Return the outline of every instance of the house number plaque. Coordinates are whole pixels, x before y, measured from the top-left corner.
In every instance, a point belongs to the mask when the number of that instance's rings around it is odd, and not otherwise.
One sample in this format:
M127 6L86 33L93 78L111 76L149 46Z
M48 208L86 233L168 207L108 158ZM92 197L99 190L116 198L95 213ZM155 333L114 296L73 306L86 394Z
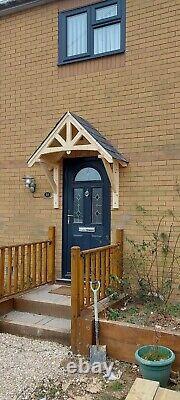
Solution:
M95 232L95 227L79 227L79 232Z

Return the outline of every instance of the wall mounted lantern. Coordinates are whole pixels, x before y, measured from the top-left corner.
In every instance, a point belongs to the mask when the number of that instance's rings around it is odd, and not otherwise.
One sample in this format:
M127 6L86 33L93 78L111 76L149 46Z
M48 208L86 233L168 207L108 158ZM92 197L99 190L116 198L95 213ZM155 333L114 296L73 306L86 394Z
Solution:
M22 178L24 182L26 188L30 190L31 193L34 193L36 189L36 183L34 178L29 176L26 176Z

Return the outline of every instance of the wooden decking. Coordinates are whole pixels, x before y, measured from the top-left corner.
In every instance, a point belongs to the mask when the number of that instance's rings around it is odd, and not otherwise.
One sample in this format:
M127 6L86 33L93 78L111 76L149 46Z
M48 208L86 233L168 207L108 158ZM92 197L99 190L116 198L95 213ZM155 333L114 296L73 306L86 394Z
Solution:
M131 390L126 398L126 400L180 400L180 392L177 392L159 387L159 383L154 381L144 380L146 379L137 378L132 386Z

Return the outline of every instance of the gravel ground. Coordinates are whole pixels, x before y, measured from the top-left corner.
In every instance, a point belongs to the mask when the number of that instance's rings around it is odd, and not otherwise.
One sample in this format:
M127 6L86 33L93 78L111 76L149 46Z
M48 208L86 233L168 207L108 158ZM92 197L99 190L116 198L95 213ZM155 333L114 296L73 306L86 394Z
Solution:
M131 386L137 375L137 367L127 363L115 362L113 369L116 373L123 370L123 379L121 379L121 383L116 381L107 383L103 376L104 372L100 374L95 374L90 371L87 375L77 372L72 374L68 372L67 367L69 361L74 362L77 366L82 357L73 355L68 347L52 342L21 337L0 333L0 400L94 400L98 399L107 400L124 400L127 393ZM110 359L106 362L110 363Z
M22 396L23 391L30 387L32 391L43 379L48 378L50 379L62 375L64 373L64 369L61 365L62 361L66 359L71 354L68 347L56 343L25 338L1 333L0 336L0 400L18 400L22 398L30 398Z
M68 347L52 342L19 337L0 333L0 400L125 400L126 396L137 376L140 376L138 367L134 364L130 364L118 361L114 361L113 372L116 380L111 381L105 377L103 371L99 374L95 374L90 371L86 374L77 372L73 373L68 372L68 366L70 361L75 363L77 367L81 361L86 362L79 356L73 355ZM169 388L180 391L180 380L179 375L176 378L176 384L172 383ZM107 360L107 364L110 365L111 360Z

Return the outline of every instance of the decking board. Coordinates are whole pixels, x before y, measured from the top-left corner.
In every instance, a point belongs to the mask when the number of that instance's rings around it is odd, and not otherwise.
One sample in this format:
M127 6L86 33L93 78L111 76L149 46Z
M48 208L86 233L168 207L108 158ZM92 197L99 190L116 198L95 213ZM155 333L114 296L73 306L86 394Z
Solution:
M137 378L131 388L126 398L126 400L180 400L180 392L178 392L162 388L159 387L159 382L152 381L140 378Z
M180 400L180 392L176 392L171 390L160 388L159 388L155 397L155 400Z
M155 396L159 387L159 383L158 382L146 380L141 378L137 378L131 388L129 393L126 398L126 400L154 400L155 398Z

